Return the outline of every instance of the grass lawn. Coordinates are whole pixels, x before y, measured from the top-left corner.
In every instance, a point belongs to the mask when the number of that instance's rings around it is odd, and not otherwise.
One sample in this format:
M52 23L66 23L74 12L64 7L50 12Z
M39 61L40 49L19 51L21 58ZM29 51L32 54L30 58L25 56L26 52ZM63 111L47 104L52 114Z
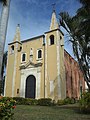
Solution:
M72 107L66 107L50 106L51 107L43 106L35 106L23 105L19 105L15 108L17 109L14 109L14 119L17 120L90 120L90 114L81 114L77 112L76 108Z

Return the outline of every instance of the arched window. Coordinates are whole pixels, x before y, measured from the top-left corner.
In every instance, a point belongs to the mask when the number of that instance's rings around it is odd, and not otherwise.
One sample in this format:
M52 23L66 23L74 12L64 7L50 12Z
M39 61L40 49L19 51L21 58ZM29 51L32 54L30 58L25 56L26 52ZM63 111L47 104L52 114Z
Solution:
M14 45L13 46L12 44L11 49L14 50Z
M62 36L60 36L60 41L62 38Z
M11 53L14 53L14 45L12 45L11 48Z
M38 50L38 59L41 58L42 58L42 50Z
M51 35L50 38L50 45L53 45L54 43L54 35Z
M22 56L22 62L25 62L26 60L26 53L23 53Z

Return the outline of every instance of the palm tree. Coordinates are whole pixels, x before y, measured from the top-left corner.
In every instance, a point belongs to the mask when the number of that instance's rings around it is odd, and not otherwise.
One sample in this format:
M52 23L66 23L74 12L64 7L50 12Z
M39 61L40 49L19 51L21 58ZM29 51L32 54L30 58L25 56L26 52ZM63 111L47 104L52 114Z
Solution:
M2 79L4 76L5 71L7 64L7 56L8 52L6 51L3 56L2 67L1 73Z
M0 0L0 2L4 3L2 5L2 9L0 23L0 81L2 79L1 75L2 63L4 51L5 42L6 38L7 27L8 23L9 12L10 4L10 0Z
M7 53L9 52L6 51L3 56L2 69L1 71L2 79L0 82L0 95L1 93L4 94L4 87L5 79L5 75L4 75L7 63Z
M0 0L0 2L4 5L8 4L7 3L7 0Z
M82 71L86 82L89 90L90 92L90 1L88 5L88 2L90 0L80 0L81 4L82 2L83 4L81 8L77 10L77 14L76 15L72 17L66 12L64 12L60 13L60 15L62 19L60 19L60 23L62 27L63 26L69 34L70 36L70 41L72 44L74 54L76 57L78 61L80 68Z

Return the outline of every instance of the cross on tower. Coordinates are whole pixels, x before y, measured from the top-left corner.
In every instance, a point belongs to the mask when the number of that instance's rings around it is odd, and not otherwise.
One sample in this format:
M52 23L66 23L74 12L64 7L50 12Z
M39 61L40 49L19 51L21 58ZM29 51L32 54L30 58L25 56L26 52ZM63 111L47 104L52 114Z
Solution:
M55 10L56 3L54 3L52 4L53 10L54 12Z

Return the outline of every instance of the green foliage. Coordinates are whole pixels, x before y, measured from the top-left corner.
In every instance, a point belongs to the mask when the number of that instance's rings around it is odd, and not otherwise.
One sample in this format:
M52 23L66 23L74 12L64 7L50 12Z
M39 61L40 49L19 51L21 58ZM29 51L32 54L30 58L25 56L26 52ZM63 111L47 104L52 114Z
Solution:
M68 98L64 99L65 104L74 104L76 102L75 99L76 98L72 98L66 97Z
M57 103L57 105L65 105L65 104L64 100L58 100Z
M42 98L37 100L37 99L26 98L18 97L13 97L14 101L15 100L17 105L37 105L44 106L48 106L57 105L55 104L59 105L72 104L74 104L76 102L74 98L68 98L68 97L63 100L58 100L57 103L53 100L50 98Z
M37 105L38 104L38 100L29 98L26 98L26 103L24 104L29 105Z
M38 105L43 106L49 106L54 105L54 103L51 98L40 98L42 99L38 99Z
M83 92L82 97L79 102L81 112L85 112L88 113L89 112L90 114L90 92L85 92L87 93L84 93Z
M25 98L19 97L13 97L13 98L16 102L17 105L25 105L25 100L26 102Z
M63 100L59 100L57 101L57 105L64 105L69 104L73 104L77 101L73 98L70 98L68 97Z
M43 98L36 100L38 99L27 98L17 97L13 97L13 98L16 102L17 105L35 105L48 106L55 105L55 101L49 98Z
M13 115L12 110L16 107L15 104L16 101L11 98L6 97L2 97L1 99L0 97L0 120L9 120L10 117L11 119L14 114Z
M16 100L16 104L19 105L37 105L38 103L39 102L35 99L27 98L17 97L12 98L15 100Z

